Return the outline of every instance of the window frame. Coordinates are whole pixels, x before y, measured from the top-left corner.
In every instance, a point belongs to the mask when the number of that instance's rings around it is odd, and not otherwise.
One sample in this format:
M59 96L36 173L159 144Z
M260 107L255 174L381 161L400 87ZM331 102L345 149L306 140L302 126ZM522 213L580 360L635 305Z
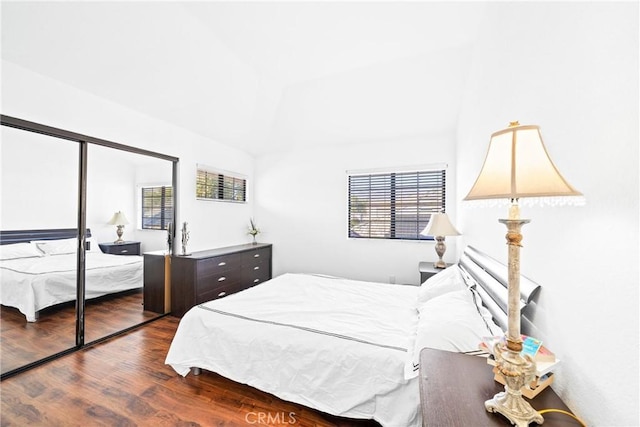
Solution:
M427 241L434 240L434 236L424 236L419 233L425 228L433 213L446 212L446 165L433 165L406 169L383 169L363 171L347 171L347 238L352 239L364 239L410 241Z

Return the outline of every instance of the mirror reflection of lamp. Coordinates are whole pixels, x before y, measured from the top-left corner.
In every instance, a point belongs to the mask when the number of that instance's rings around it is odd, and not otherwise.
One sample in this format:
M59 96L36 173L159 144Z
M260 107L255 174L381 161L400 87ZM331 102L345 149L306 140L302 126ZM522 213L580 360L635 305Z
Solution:
M108 224L118 226L116 231L118 238L114 243L121 244L125 242L122 238L124 226L130 223L129 222L124 214L120 211L114 213Z

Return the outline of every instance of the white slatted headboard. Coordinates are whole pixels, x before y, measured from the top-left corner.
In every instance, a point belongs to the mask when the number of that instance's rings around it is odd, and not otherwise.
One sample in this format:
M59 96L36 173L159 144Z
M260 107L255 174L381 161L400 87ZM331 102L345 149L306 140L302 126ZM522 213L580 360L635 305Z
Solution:
M508 271L507 266L474 248L469 245L465 250L458 264L462 271L469 286L475 286L485 305L491 313L495 321L506 332L508 325L507 313L508 305ZM521 275L520 285L521 329L523 334L530 334L534 327L529 317L529 313L526 309L530 304L535 305L534 300L540 289L540 285Z

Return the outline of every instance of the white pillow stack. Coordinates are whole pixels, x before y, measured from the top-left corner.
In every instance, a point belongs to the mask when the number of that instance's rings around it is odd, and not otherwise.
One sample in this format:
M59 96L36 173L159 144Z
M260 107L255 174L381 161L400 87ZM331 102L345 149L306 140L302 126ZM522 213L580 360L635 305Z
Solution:
M417 303L418 319L415 332L409 339L408 356L405 366L405 379L416 377L418 373L420 351L426 347L455 352L467 352L476 350L483 337L501 334L501 330L487 314L486 308L477 305L471 289L467 287L458 265L453 265L427 280L422 284L418 294Z

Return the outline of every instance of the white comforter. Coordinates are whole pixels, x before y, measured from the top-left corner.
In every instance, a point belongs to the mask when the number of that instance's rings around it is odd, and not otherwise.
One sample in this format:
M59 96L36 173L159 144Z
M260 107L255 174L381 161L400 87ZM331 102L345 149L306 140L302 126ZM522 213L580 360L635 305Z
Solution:
M191 367L200 367L273 394L283 399L299 403L331 414L354 418L373 418L385 426L407 427L420 425L418 379L405 380L403 373L409 336L415 328L417 317L415 306L418 287L363 282L309 275L285 274L253 288L192 308L182 319L165 361L185 377Z
M69 254L53 255L0 261L0 303L7 306L15 307L26 316L27 321L32 322L36 320L36 312L44 308L63 302L76 300L76 276L77 254ZM143 287L143 258L138 256L125 256L111 255L95 252L86 252L85 286L86 300L108 294Z

